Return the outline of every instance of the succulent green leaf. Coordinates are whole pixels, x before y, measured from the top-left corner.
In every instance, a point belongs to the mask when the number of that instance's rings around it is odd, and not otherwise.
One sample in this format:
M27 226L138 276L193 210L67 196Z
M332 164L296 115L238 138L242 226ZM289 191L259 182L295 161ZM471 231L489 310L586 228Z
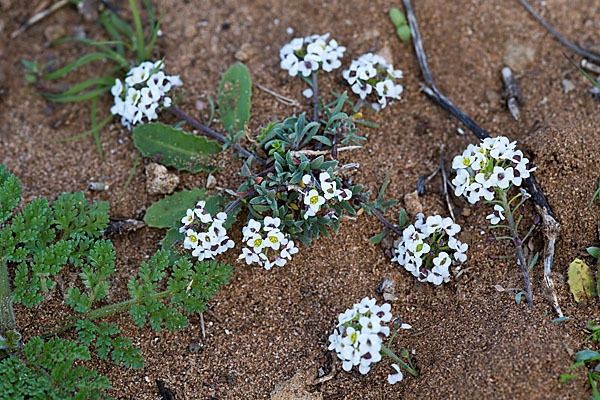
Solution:
M251 95L251 81L248 69L242 63L236 63L223 75L219 86L218 99L218 110L221 122L225 130L231 134L244 129L244 124L248 122L250 117Z
M173 194L151 205L148 209L144 218L145 223L150 227L159 228L166 228L179 227L181 219L185 216L187 209L193 208L198 201L202 200L206 200L206 211L213 215L217 213L224 199L219 196L213 196L206 198L205 190L196 188L192 190L185 190Z
M133 129L133 136L135 145L144 156L160 160L161 164L192 172L207 171L211 171L215 168L207 164L208 159L207 155L215 154L220 151L221 146L215 142L206 139L174 128L170 126L158 123L150 123L137 126Z

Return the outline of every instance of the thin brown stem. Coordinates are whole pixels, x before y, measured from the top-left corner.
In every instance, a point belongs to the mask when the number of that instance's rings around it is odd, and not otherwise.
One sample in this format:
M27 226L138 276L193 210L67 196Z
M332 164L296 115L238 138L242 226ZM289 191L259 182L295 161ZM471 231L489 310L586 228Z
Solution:
M313 91L312 103L313 101L313 121L315 122L319 122L318 115L318 84L317 73L313 71L312 75Z
M517 258L521 267L524 280L525 290L529 306L533 309L533 304L531 286L530 280L527 267L528 267L523 248L523 242L519 237L517 224L516 224L504 190L498 190L507 221L510 228L510 237L515 247Z

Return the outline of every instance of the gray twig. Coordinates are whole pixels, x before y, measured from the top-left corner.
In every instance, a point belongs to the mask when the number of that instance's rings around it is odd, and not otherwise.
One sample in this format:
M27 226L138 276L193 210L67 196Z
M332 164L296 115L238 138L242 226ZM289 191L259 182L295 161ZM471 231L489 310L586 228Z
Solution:
M524 0L518 0L521 5L539 22L554 36L565 46L573 51L598 63L600 63L600 56L592 53L582 48L567 40L563 37L549 24L538 14L534 11L532 7Z
M429 98L464 124L480 141L491 136L442 94L437 87L427 62L420 33L411 0L403 0L404 6L411 31L416 55L424 78L429 87L423 85L423 91ZM554 284L552 279L551 270L554 252L554 244L559 234L559 225L554 218L548 202L533 176L530 176L525 182L544 224L544 233L546 242L544 252L544 282L552 300L552 304L558 315L563 316L558 303ZM593 58L587 55L588 58Z

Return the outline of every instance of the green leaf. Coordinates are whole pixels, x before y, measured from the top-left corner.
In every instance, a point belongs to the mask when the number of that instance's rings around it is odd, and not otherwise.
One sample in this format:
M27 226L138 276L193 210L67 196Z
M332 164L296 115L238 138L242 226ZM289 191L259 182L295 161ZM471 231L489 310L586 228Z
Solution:
M403 207L400 211L399 216L399 228L401 228L405 226L407 222L407 214L404 208Z
M242 63L236 63L223 75L219 86L218 99L218 110L221 122L225 130L230 133L237 132L244 129L244 125L248 122L250 117L251 95L251 79L247 68Z
M577 362L582 361L588 361L595 358L600 357L600 353L596 351L588 350L583 350L575 354L575 358Z
M588 247L586 250L590 255L591 256L597 259L599 259L600 257L600 247Z
M191 172L210 171L214 170L214 167L207 165L207 155L218 153L221 148L219 144L201 137L178 130L170 126L158 123L149 123L136 126L133 130L133 136L135 145L144 156L152 158L159 157L162 164Z
M181 224L181 220L186 214L187 209L193 209L198 201L202 200L206 200L206 211L214 216L217 213L223 201L222 197L218 196L213 196L206 198L205 189L196 189L190 190L186 190L172 194L153 204L149 207L143 220L148 226L156 228L166 228L179 227Z
M104 59L108 58L106 54L100 52L98 53L90 53L85 55L74 61L68 65L44 76L43 77L44 80L52 80L60 78L66 75L73 70L92 61Z
M377 244L381 242L388 234L388 232L389 231L385 230L380 233L373 236L369 239L369 243L373 244Z
M394 26L398 27L407 24L407 21L404 15L398 8L394 7L392 8L391 8L389 12L389 16Z
M590 268L580 259L576 258L569 266L568 275L568 282L570 290L574 296L576 302L580 302L588 298L592 298L595 294L595 285Z

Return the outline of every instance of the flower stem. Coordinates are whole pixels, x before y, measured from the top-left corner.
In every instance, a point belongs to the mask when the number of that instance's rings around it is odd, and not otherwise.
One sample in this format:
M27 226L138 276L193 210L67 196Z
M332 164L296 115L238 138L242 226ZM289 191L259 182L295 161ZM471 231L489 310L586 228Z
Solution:
M313 91L313 96L312 100L313 104L313 121L315 122L319 122L318 115L318 86L317 73L313 71L312 75Z
M506 192L500 188L498 192L500 196L510 231L510 239L512 240L516 250L516 254L520 265L524 280L526 295L529 307L533 309L533 304L531 286L527 266L527 262L524 254L523 245L523 240L519 239L518 229L518 225L515 223L511 208L507 199Z
M195 128L207 135L225 144L229 142L226 137L207 127L188 115L176 106L172 106L167 109L175 116L183 120L188 123ZM232 146L243 154L248 157L252 157L258 162L264 166L267 166L267 161L266 161L257 155L247 150L241 146L237 143L233 143Z
M59 327L44 335L44 338L50 337L66 330L70 329L76 325L77 320L85 320L90 321L123 311L130 308L135 305L143 302L147 300L158 300L169 296L173 293L170 289L165 291L146 296L139 299L134 298L123 302L112 304L92 310L92 311L67 318Z
M389 357L396 363L410 373L412 376L417 377L419 376L419 372L413 367L406 363L392 352L387 346L383 345L382 344L381 350L381 354Z

